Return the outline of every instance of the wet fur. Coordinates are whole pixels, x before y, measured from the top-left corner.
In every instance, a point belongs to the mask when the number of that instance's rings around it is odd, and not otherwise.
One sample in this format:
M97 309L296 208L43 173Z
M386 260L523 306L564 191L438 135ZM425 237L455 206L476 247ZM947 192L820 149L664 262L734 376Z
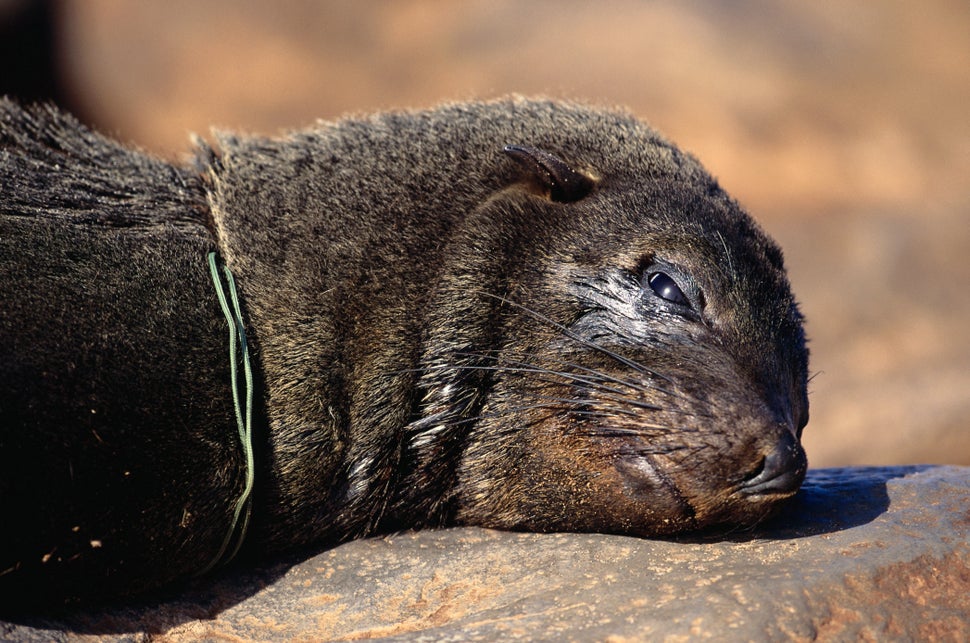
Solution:
M212 148L201 143L192 167L175 167L95 135L56 110L0 103L0 170L6 178L0 198L0 502L8 524L0 533L0 591L62 592L68 596L128 593L202 570L223 538L243 478L229 391L225 327L205 267L205 252L217 249L239 283L258 376L256 496L245 550L251 554L411 527L468 524L531 530L590 530L647 535L758 521L795 489L763 497L741 492L780 443L792 452L797 482L805 469L797 437L807 419L805 341L778 249L695 161L628 114L565 103L512 99L345 119L272 139L219 133ZM699 311L680 310L649 292L642 275L661 264L693 290ZM557 184L555 174L569 170L586 177L573 187ZM547 156L503 153L506 145L525 145Z

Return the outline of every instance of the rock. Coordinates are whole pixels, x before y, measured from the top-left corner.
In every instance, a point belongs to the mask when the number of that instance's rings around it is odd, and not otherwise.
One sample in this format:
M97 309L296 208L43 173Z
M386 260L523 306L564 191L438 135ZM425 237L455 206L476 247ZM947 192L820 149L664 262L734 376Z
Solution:
M811 471L796 501L779 516L755 530L679 541L663 541L594 534L522 534L468 528L417 532L351 542L301 560L282 561L256 568L226 570L176 594L122 607L107 607L43 618L21 618L0 624L0 639L24 641L72 641L93 638L110 641L259 640L446 640L547 639L612 641L711 638L790 640L965 640L970 626L970 467L922 466L912 467L824 469Z

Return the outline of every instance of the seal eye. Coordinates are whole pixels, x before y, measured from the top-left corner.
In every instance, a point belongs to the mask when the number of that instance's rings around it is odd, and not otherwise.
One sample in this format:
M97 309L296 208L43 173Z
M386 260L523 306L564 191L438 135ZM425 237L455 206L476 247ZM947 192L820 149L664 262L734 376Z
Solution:
M664 272L654 272L648 276L648 284L656 295L669 302L680 305L690 307L690 303L685 295L674 279Z

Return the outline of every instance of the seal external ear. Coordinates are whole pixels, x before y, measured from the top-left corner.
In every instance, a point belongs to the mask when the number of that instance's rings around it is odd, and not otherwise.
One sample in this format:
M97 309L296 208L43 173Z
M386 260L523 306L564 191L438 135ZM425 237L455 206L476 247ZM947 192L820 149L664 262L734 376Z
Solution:
M558 157L545 151L533 147L517 145L507 145L502 150L516 161L529 172L548 193L550 199L555 202L566 203L575 202L587 196L594 186L594 181L589 177L572 169L567 163Z

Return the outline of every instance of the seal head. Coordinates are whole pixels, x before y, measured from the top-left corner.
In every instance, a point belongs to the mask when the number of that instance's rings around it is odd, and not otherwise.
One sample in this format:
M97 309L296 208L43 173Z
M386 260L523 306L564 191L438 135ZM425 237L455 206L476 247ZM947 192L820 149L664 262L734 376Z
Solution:
M483 252L453 279L445 297L454 300L459 289L472 310L486 312L499 328L489 340L479 335L454 346L455 324L439 317L429 342L441 348L425 365L426 419L411 425L409 440L419 462L452 440L464 448L446 511L459 523L542 531L561 530L663 535L721 525L751 525L764 518L797 491L808 466L799 438L808 418L807 355L801 317L786 278L780 250L692 159L674 152L672 165L657 167L657 163L581 166L578 158L517 144L505 148L521 169L520 181L486 203L479 216L506 223L506 237L519 240L514 251ZM468 247L489 246L472 225ZM450 319L468 319L455 311L442 301ZM489 395L471 395L468 385Z

